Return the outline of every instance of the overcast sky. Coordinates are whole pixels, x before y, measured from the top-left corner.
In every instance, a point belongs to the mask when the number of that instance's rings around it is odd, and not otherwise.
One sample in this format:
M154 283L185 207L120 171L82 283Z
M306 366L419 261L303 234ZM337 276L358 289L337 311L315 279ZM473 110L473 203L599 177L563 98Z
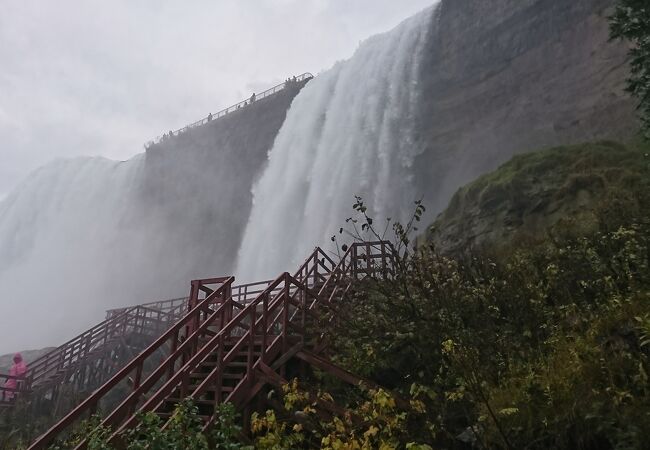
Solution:
M351 55L362 39L391 28L407 17L432 4L434 0L140 0L56 0L0 0L0 200L33 170L55 158L83 155L101 155L114 159L126 159L142 151L144 142L169 129L175 129L278 83L292 75L308 71L316 73Z

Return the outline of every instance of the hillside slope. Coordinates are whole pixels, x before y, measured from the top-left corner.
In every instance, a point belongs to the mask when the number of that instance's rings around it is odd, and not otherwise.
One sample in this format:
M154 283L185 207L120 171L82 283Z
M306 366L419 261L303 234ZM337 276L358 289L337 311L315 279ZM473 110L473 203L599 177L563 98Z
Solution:
M443 0L421 64L421 87L422 92L419 137L424 149L414 167L419 188L432 212L439 213L460 186L497 167L516 154L554 146L607 139L624 140L631 138L638 128L633 102L623 91L628 72L626 43L609 40L608 17L615 0L494 0L487 2L475 0Z
M623 224L630 215L640 217L649 203L650 187L650 143L626 146L612 142L599 142L567 147L560 147L516 156L495 171L481 177L457 191L447 208L428 229L427 236L441 251L456 252L487 244L498 245L510 242L514 239L540 238L549 233L559 224L569 225L573 230L586 231L598 226L597 217L606 217L611 227Z

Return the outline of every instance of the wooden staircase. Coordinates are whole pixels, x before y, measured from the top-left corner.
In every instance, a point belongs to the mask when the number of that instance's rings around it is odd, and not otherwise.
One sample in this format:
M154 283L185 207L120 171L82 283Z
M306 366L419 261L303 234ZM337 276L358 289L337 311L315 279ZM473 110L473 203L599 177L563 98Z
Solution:
M352 244L337 264L318 247L294 275L284 273L274 280L233 287L234 276L192 281L186 314L61 420L31 444L30 449L44 449L90 415L106 410L111 412L102 415L102 424L112 429L111 443L118 443L122 432L137 425L138 413L153 412L167 420L181 399L192 398L207 429L214 423L217 405L229 401L247 417L253 402L265 386L284 384L291 363L295 361L322 369L347 382L358 383L358 378L333 364L323 356L327 334L319 333L314 325L321 316L322 310L344 300L356 283L367 277L392 277L393 248L386 241ZM85 449L85 441L76 448Z
M27 373L20 379L17 389L4 388L4 381L10 377L0 373L0 407L9 411L19 403L25 404L34 411L45 407L50 409L54 417L63 412L60 394L71 389L78 394L91 391L100 386L121 367L148 346L157 337L178 320L187 307L187 298L151 303L108 311L105 320L29 364Z
M215 406L223 401L225 397L229 396L245 378L249 359L259 359L262 354L262 337L257 335L254 344L246 343L243 348L233 355L232 361L225 363L220 371L218 384L211 385L199 396L194 401L199 410L199 416L203 418L206 423L213 415ZM206 381L210 375L219 365L219 358L217 354L210 354L189 376L189 381L185 393L179 385L155 412L162 417L170 417L176 406L181 400L196 393ZM231 338L224 342L223 350L226 354L236 346L236 339ZM251 348L251 355L248 354Z

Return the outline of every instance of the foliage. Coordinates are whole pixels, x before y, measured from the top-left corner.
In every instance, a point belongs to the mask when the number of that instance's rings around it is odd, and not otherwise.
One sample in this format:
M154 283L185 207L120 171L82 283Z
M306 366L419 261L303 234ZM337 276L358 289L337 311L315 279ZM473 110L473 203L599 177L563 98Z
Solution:
M612 231L643 214L642 209L650 203L650 141L635 142L627 145L607 141L558 147L515 156L496 170L481 177L458 190L447 208L427 231L427 239L436 243L440 251L457 253L479 247L485 242L509 244L513 239L544 238L557 226L566 230L566 225L570 225L575 235L585 235L605 225ZM608 215L608 221L599 220Z
M408 438L439 448L461 448L467 445L483 448L565 448L569 449L642 448L647 445L644 430L650 429L650 400L647 375L650 368L650 224L647 207L622 210L626 224L606 213L621 206L605 203L598 209L597 226L588 234L577 233L568 222L538 240L517 241L460 258L440 255L433 245L424 245L410 253L397 254L397 273L390 279L366 281L346 307L338 311L332 351L340 364L404 395L415 396L414 411L423 411L423 415L410 415L404 425ZM373 227L363 210L359 222Z
M628 81L627 91L634 95L640 102L639 107L642 113L642 120L646 131L650 133L650 6L646 0L619 0L614 12L610 19L611 35L613 39L624 39L633 43L629 53L631 60L631 75Z
M185 399L177 405L169 421L166 425L158 415L152 412L137 415L137 426L122 433L119 437L121 447L130 450L171 450L176 449L199 450L217 449L222 450L250 449L240 442L241 429L236 423L236 416L233 405L226 403L218 405L216 413L217 421L209 432L203 432L203 423L198 414L198 409L193 403L191 399ZM55 450L60 450L74 448L81 442L86 441L88 450L109 450L117 448L108 443L113 431L101 424L99 417L94 417L84 423L75 434L62 443L51 447Z
M567 160L577 179L563 185L568 191L593 179L595 166L606 190L593 210L593 227L565 219L538 236L511 237L506 244L478 247L474 253L441 254L433 243L420 240L415 248L412 239L425 211L421 201L415 202L413 217L404 225L387 220L379 229L360 196L355 199L356 216L346 220L351 229L338 232L357 241L383 239L391 228L395 237L394 272L390 277L368 278L356 286L348 302L323 314L331 342L328 350L337 364L367 378L383 388L354 390L331 384L315 372L316 388L296 379L268 397L272 409L252 415L253 448L242 445L233 406L220 405L214 430L204 434L196 407L189 401L181 402L166 428L155 414L140 415L137 428L122 435L125 449L288 449L307 448L338 449L397 449L424 450L436 448L543 449L625 449L648 448L646 430L650 429L650 213L647 155L626 151L610 152L612 145L596 145L596 150L578 147L580 157L572 160L558 149L515 159L497 172L482 178L477 196L516 188L522 172L537 179L553 176ZM90 449L108 449L109 431L92 418L85 429L58 448L70 448L86 438ZM483 213L494 214L484 202ZM314 335L323 333L315 323Z
M394 397L384 389L370 389L365 391L364 399L359 403L342 408L338 407L339 411L324 419L317 414L317 408L326 409L323 404L335 405L334 400L330 394L322 392L312 396L299 389L297 379L282 387L284 421L278 418L275 411L268 411L263 415L254 414L252 420L252 432L258 435L255 442L255 449L280 450L291 448L320 448L324 450L365 450L374 449L389 450L405 447L412 450L431 450L429 446L408 441L405 427L407 413L400 410Z
M592 207L591 223L588 227L576 220L562 220L538 236L513 237L505 244L482 247L472 254L442 255L432 244L420 241L413 249L411 236L425 211L421 201L416 202L413 216L405 226L390 221L378 227L360 196L355 199L356 216L346 219L351 229L339 229L339 234L358 241L384 239L390 227L395 239L395 275L386 279L366 279L343 308L337 308L321 323L337 325L327 333L334 337L330 351L337 363L394 391L388 398L409 398L409 405L392 406L377 417L368 414L388 390L369 391L361 402L349 393L335 403L347 405L328 420L317 419L310 411L316 408L315 398L296 393L295 382L283 395L293 399L294 413L282 415L279 408L254 418L258 448L419 448L559 448L574 449L645 448L644 429L650 429L650 408L647 373L650 368L650 239L648 166L646 149L605 143L594 146L577 146L573 155L561 148L521 157L495 174L485 176L483 192L521 177L519 171L537 171L534 179L557 175L560 160L569 161L568 170L583 177L559 180L558 197L583 188L595 171L603 178L602 189ZM521 202L536 201L534 194ZM376 436L380 439L370 442L363 439Z

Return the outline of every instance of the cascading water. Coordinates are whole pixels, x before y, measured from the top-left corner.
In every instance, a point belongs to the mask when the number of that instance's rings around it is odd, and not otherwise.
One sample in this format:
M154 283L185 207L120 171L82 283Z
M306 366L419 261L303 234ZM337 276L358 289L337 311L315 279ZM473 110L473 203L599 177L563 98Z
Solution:
M189 280L231 273L236 247L249 212L244 207L233 208L234 199L251 188L248 183L245 189L237 188L227 172L232 170L231 158L240 157L241 153L227 147L213 148L214 154L201 157L196 148L179 140L176 144L157 149L154 156L141 154L123 163L100 158L81 158L53 162L40 169L0 203L0 301L4 312L0 317L1 342L0 353L54 345L65 341L101 320L106 309L179 297L187 295ZM240 166L237 174L244 180L253 178L249 162ZM189 161L204 163L181 170L178 162ZM228 250L228 241L235 242L233 250ZM192 174L192 182L187 181L187 173Z
M126 163L110 161L103 158L81 158L55 162L37 171L0 204L0 288L3 312L0 323L3 335L2 350L22 349L55 343L66 340L98 318L95 314L104 304L115 305L125 293L122 283L114 282L119 274L119 259L125 256L123 250L130 244L118 240L126 240L125 233L118 232L123 226L122 222L128 213L133 187L141 172L143 157L137 157Z
M331 69L317 76L295 99L270 152L268 166L253 190L253 208L239 253L236 275L247 280L269 278L284 270L290 271L314 246L325 244L350 215L355 193L362 196L375 219L393 218L403 220L408 213L405 209L417 195L413 186L412 164L419 150L413 139L418 93L418 63L434 12L432 7L407 20L390 32L370 38L362 44L350 60L338 63Z
M36 171L0 203L0 305L3 309L0 319L0 353L59 344L101 320L105 310L187 295L190 280L232 274L236 254L250 211L252 182L265 165L267 154L283 122L290 103L302 86L295 85L234 114L154 146L147 152L122 163L100 158L82 158L53 162Z
M0 353L59 344L102 319L103 310L184 295L191 279L232 274L235 253L239 250L238 280L273 277L281 270L290 270L316 245L325 243L349 214L354 194L363 195L376 218L403 213L400 208L418 195L412 184L412 164L419 150L412 140L418 88L418 57L434 11L430 9L403 23L391 32L371 38L361 46L350 61L341 63L314 79L294 99L298 89L260 102L233 116L174 139L128 161L116 162L100 158L82 158L52 163L39 170L0 203L0 300L2 307ZM251 182L265 165L268 151L268 165L254 190L254 209L249 216ZM292 106L285 121L286 109L293 98ZM245 244L239 247L245 227Z
M0 353L59 344L101 320L106 309L184 296L188 293L189 280L232 274L237 251L250 211L252 182L265 165L266 157L281 126L291 102L302 86L297 84L227 117L163 142L126 162L116 162L101 158L82 158L53 162L36 171L0 203L0 305L3 309L0 319Z

